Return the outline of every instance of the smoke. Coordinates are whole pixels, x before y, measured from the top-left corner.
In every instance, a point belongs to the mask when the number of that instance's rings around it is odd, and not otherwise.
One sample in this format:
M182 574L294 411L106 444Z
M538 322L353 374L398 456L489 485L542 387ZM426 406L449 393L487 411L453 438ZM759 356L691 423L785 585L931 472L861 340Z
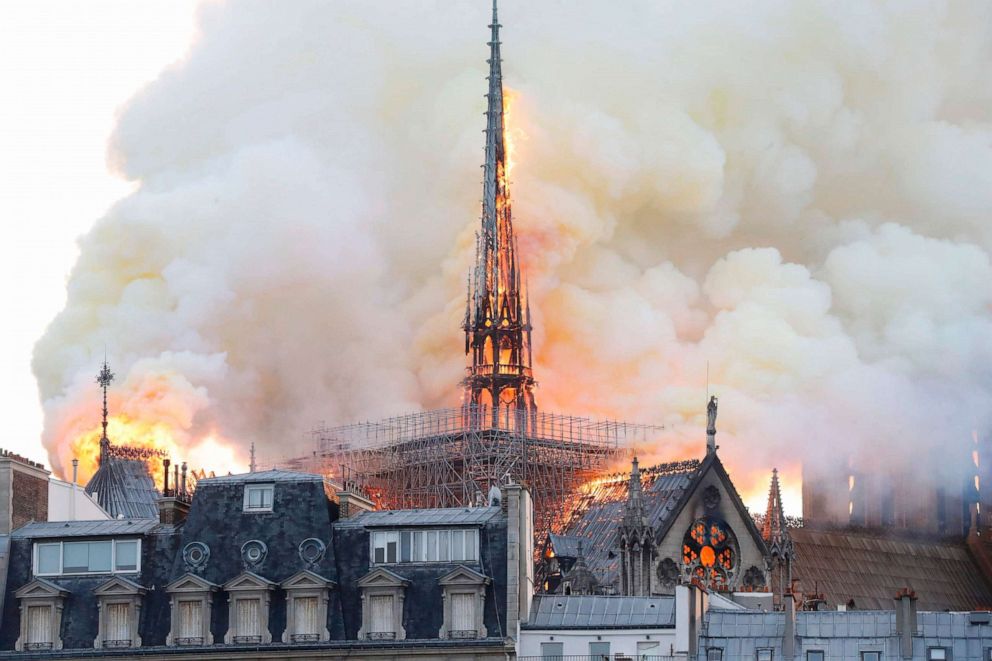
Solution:
M827 0L692 3L643 1L616 3L503 1L504 76L513 91L514 213L534 308L538 403L543 409L668 424L671 434L641 452L669 460L702 452L706 387L721 398L718 441L740 489L760 495L773 465L786 469L787 507L795 512L798 464L846 451L910 463L992 427L992 6L983 2L838 3ZM98 393L92 382L106 345L119 375L111 402L131 417L167 423L181 455L210 439L234 446L243 464L251 441L266 455L307 451L304 431L318 421L345 422L458 403L463 362L459 325L479 208L488 11L486 2L356 1L206 4L199 11L199 36L190 53L122 107L108 158L120 175L141 184L80 239L81 255L68 283L68 302L36 347L35 368L46 413L45 443L55 470L65 472L75 434L98 426Z

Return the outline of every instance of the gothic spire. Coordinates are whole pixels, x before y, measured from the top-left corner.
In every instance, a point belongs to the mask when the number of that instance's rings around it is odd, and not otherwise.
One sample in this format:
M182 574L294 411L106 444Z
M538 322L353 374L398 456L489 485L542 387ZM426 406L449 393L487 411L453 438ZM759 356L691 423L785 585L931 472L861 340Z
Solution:
M466 353L472 357L464 383L466 405L491 407L494 426L500 419L498 409L504 407L525 414L515 416L515 423L526 425L536 409L533 393L535 383L531 369L531 332L529 312L522 298L521 276L513 227L508 180L508 169L504 110L505 104L501 67L500 32L496 1L494 0L489 47L485 154L481 226L476 236L476 256L474 268L470 276L463 327L466 335Z
M115 375L111 372L105 357L101 370L96 378L96 382L101 386L103 396L102 419L102 433L100 441L100 465L103 465L108 457L110 449L110 442L107 434L108 418L107 389L114 379Z
M638 460L634 455L632 463L632 468L629 479L628 494L628 498L626 508L626 525L634 527L646 524L644 509L641 479Z
M786 525L783 511L779 479L777 469L774 467L770 486L767 507L761 535L770 544L777 544L781 542L786 531Z

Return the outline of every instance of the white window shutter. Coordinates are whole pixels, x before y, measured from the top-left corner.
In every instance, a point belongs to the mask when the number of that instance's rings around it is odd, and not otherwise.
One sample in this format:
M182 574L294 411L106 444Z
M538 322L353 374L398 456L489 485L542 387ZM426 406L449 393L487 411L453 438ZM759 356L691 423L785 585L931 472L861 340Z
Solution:
M104 641L129 641L133 638L130 633L130 615L129 604L123 603L112 603L107 605L106 621L107 625L107 631L104 637Z
M299 597L294 600L295 634L312 635L320 633L318 622L318 601L317 597Z
M260 600L256 598L237 599L237 636L261 636L260 617Z
M202 620L201 601L182 601L179 603L180 617L179 638L196 638L203 637L202 628Z
M476 627L475 620L475 595L464 593L453 593L451 601L452 627L452 631L463 632L474 631Z

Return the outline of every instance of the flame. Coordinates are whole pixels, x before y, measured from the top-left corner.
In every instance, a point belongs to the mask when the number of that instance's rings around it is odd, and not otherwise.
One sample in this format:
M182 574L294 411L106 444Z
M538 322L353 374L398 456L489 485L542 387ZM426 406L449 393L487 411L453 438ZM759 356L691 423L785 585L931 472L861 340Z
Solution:
M180 456L179 445L171 428L165 423L134 419L122 413L108 418L108 429L107 434L113 445L156 450L164 452L167 457ZM81 481L85 483L95 473L99 466L101 427L97 425L75 437L68 445L73 456L79 460L79 473ZM162 459L154 456L145 461L158 489L162 487Z
M513 123L514 111L515 104L519 97L519 93L511 89L504 87L503 96L503 107L505 150L505 176L509 179L516 161L517 150L520 143L527 140L528 136L524 130Z

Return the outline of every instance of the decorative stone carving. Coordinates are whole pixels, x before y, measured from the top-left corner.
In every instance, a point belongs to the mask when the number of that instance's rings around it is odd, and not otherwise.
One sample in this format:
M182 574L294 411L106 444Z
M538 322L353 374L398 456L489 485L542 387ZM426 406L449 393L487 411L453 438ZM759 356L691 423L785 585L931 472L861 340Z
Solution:
M656 571L660 586L667 589L672 589L679 582L680 572L678 566L671 558L664 558L658 565Z
M704 505L707 510L713 510L721 503L721 494L719 489L715 485L710 485L703 490L702 499Z
M302 541L299 546L299 554L300 558L307 567L312 569L323 558L326 551L326 546L321 540L314 538L309 538Z
M208 546L201 542L192 542L187 544L183 549L182 554L183 561L187 572L201 572L206 566L210 557L210 550Z
M744 587L754 591L767 588L767 584L765 574L759 567L751 565L745 572L743 576L742 583Z
M264 542L257 540L249 540L242 545L241 550L242 563L246 571L253 571L259 569L267 555L267 547Z

